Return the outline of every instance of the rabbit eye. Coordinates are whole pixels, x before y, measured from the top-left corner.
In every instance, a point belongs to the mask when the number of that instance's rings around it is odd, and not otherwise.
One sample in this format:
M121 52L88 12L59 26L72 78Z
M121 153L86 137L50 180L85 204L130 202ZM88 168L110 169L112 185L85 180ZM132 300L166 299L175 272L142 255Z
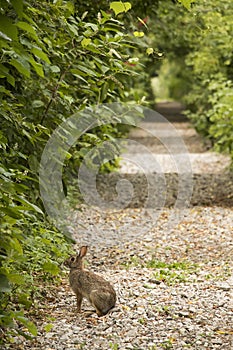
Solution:
M75 257L71 257L70 259L72 263L73 262L75 261Z

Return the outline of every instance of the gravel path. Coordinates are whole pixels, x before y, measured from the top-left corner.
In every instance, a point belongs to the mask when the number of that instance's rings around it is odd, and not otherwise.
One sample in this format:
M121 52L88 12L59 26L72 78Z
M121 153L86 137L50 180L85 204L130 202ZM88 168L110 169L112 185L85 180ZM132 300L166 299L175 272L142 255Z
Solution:
M74 237L78 245L92 242L87 258L88 268L102 275L114 284L118 297L116 307L107 315L99 319L95 313L90 315L84 314L78 315L75 311L75 298L68 284L68 272L62 281L62 285L46 290L45 302L34 317L38 326L39 336L32 341L17 339L15 344L9 345L4 349L43 349L47 350L84 349L111 349L158 350L169 349L182 350L186 349L205 350L219 349L226 350L233 350L233 281L232 268L233 246L233 229L232 176L225 168L229 163L228 158L214 155L210 152L187 123L183 121L177 126L186 136L187 147L191 153L205 154L205 163L199 156L199 167L196 163L193 169L195 177L200 179L194 183L195 191L188 209L185 205L175 208L171 207L174 203L175 194L173 190L169 190L163 208L148 208L144 205L142 184L140 174L136 171L138 190L137 202L124 209L98 209L83 204L78 211L74 211L70 219ZM137 139L152 150L153 154L166 155L160 143L156 145L143 135L139 129L135 129L132 138ZM100 187L105 194L111 192L110 180L101 178ZM121 173L110 177L133 173L131 166L122 163ZM178 176L169 170L166 175L173 187L178 183L174 179ZM130 148L128 153L137 156L140 152L137 145ZM83 311L91 310L91 306L84 301ZM172 119L178 124L173 112ZM172 111L166 106L168 115Z

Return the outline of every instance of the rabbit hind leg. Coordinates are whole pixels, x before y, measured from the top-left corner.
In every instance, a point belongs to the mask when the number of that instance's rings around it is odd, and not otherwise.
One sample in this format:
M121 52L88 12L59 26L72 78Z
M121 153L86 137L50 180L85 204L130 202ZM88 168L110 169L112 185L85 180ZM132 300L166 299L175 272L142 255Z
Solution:
M95 309L98 316L103 316L108 312L103 312L104 305L103 304L103 300L99 295L97 290L92 290L92 291L90 295L90 301L92 305Z

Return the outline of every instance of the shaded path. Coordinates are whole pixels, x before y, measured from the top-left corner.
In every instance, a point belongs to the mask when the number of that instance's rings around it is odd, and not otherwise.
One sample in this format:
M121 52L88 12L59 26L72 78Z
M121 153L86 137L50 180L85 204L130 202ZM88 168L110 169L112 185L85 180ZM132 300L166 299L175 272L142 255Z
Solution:
M167 171L165 175L167 183L167 200L154 223L151 219L149 209L144 207L146 187L146 177L129 164L122 164L121 173L99 177L99 187L106 200L114 196L114 184L121 178L128 177L135 185L134 197L128 208L119 210L113 209L97 211L84 205L72 214L71 220L75 223L74 235L78 245L92 241L88 257L88 268L103 275L113 283L117 291L118 299L116 308L103 318L99 318L94 314L90 317L75 314L75 298L68 285L68 279L64 277L63 284L47 291L47 303L41 306L40 316L37 320L40 335L32 343L23 340L21 344L12 345L12 348L56 350L64 349L98 349L107 350L111 349L158 350L168 349L183 350L187 348L195 350L231 350L233 346L232 318L233 314L233 280L232 276L233 232L232 176L223 170L229 161L206 151L201 140L185 120L177 121L178 109L167 107L167 114L187 143L194 169L195 186L190 208L178 208L175 212L171 206L176 199L177 174L173 172L163 146L153 141L140 129L133 130L130 137L149 147L160 159ZM179 216L182 212L183 218L168 231L168 222L171 215ZM128 148L128 156L137 157L141 150L139 146ZM44 327L47 323L52 323L53 327L49 332L45 332ZM143 123L149 123L151 128L156 127L149 116ZM167 135L169 142L176 142L172 135ZM90 305L84 303L83 310L90 310ZM152 170L150 176L156 177ZM153 211L158 212L154 206Z
M226 156L212 152L208 150L208 144L204 144L203 140L195 131L189 122L180 114L181 110L179 105L172 103L158 105L158 111L166 117L165 121L159 122L155 120L156 117L154 113L148 113L147 117L140 123L139 128L132 130L128 138L132 141L128 146L123 160L120 174L115 174L103 175L99 177L98 189L107 201L113 200L115 193L111 190L115 187L118 180L124 178L129 180L134 187L134 196L129 205L131 207L142 207L148 195L146 189L148 185L148 180L153 183L151 191L157 193L159 188L163 188L162 178L165 177L166 187L166 206L174 205L177 197L178 180L177 171L177 167L178 161L175 157L181 152L181 159L184 151L181 140L185 141L186 151L186 155L191 163L185 168L185 172L190 171L193 175L193 194L191 200L192 205L219 205L233 206L233 174L228 172L228 167L230 163L230 158ZM153 135L157 134L161 137L161 141ZM170 121L172 121L172 127L170 127Z

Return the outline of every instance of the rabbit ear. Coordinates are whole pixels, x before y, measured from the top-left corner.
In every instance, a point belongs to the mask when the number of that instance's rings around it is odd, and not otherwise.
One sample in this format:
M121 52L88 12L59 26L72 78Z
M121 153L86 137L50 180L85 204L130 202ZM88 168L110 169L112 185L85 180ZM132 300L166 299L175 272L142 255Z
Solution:
M87 252L87 248L89 247L86 246L82 246L80 250L79 255L81 258L85 256Z

